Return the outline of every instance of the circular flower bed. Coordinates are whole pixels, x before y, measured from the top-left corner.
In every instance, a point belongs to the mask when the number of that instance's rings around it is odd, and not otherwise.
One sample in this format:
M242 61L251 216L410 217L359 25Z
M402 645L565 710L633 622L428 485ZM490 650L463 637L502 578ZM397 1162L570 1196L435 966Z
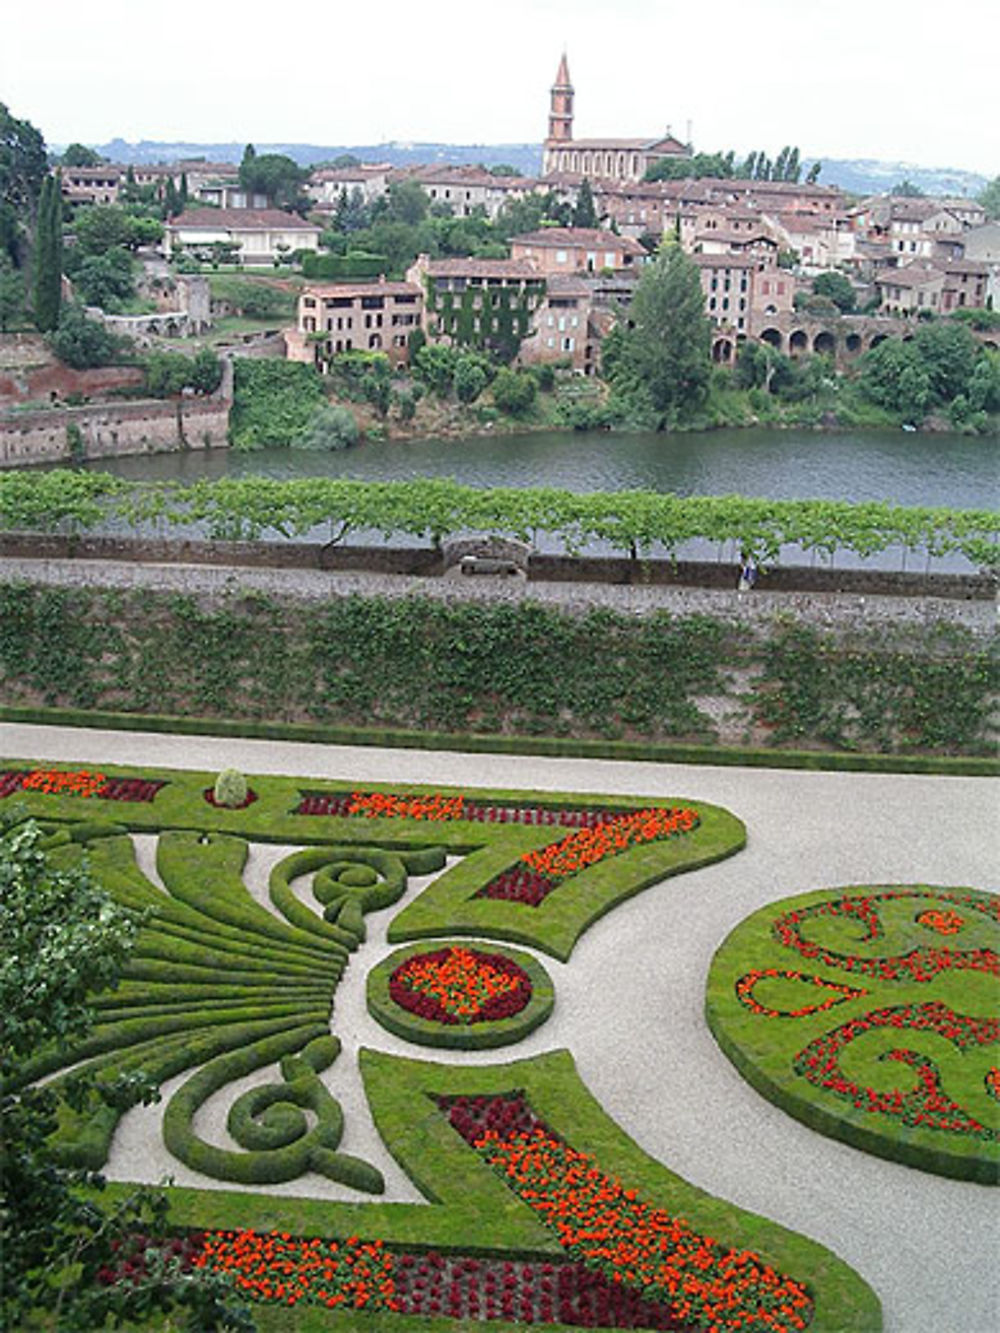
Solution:
M367 994L369 1011L388 1030L420 1044L466 1049L489 1048L517 1041L541 1024L551 1011L554 999L551 981L543 967L533 958L512 949L450 941L429 947L426 943L398 950L373 969L368 978Z
M864 886L802 895L767 906L739 924L716 953L709 976L706 1016L718 1043L743 1074L764 1095L812 1127L874 1153L943 1174L990 1183L1000 1181L1000 1114L992 1087L1000 1029L996 1011L996 981L1000 971L1000 897L972 890L914 886Z

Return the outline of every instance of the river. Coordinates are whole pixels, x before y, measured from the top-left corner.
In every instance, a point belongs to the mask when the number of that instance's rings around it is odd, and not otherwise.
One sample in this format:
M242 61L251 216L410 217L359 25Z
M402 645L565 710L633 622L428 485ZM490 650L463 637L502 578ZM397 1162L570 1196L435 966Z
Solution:
M1000 508L1000 459L995 438L869 430L837 432L757 429L678 434L615 434L603 432L541 432L529 434L366 442L336 453L274 448L257 452L217 451L147 455L100 461L93 466L133 479L179 481L257 474L282 478L322 475L376 480L447 477L472 486L548 486L580 491L643 489L682 494L740 494L751 497L832 499L971 508Z

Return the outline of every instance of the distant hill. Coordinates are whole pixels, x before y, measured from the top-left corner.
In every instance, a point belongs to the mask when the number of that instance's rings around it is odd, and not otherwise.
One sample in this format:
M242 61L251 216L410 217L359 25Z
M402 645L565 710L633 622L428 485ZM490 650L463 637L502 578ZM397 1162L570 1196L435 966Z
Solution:
M438 143L396 141L369 145L320 145L297 143L255 143L257 153L282 153L306 167L349 153L362 161L404 166L423 163L510 165L528 177L541 173L542 145L535 143L457 145ZM905 179L929 195L976 196L988 182L985 176L959 169L923 167L911 163L858 159L822 159L821 183L835 185L851 193L862 195L884 193ZM215 162L240 162L245 147L243 143L197 143L142 140L134 145L119 138L94 148L106 159L120 164L145 165L200 157ZM802 162L809 163L815 159L805 152Z
M319 145L296 143L254 143L257 154L276 153L287 155L304 167L349 153L364 162L387 163L396 166L435 162L463 165L483 163L488 166L504 163L517 168L522 174L536 175L541 171L542 153L541 144L454 145L437 143L394 142L371 145ZM201 157L210 161L240 163L245 147L245 143L173 143L145 140L133 145L117 138L108 143L94 146L96 151L109 160L121 164L146 165Z
M985 176L954 168L930 168L902 162L889 162L866 159L822 159L821 183L835 185L853 194L866 195L885 193L904 180L908 180L926 194L955 197L976 196L988 182Z

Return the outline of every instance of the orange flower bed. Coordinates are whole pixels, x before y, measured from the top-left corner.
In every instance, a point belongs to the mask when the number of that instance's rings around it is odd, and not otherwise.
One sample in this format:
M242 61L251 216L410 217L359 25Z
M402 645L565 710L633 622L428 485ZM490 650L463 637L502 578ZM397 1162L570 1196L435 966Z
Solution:
M602 1171L594 1159L563 1142L536 1117L521 1094L488 1098L461 1098L441 1103L451 1122L512 1191L540 1216L570 1256L614 1281L640 1291L647 1299L668 1302L673 1316L713 1333L733 1333L737 1330L766 1330L770 1333L795 1333L806 1328L813 1315L813 1302L803 1284L774 1270L752 1251L734 1249L696 1231L686 1221L640 1200L636 1192Z
M253 1231L206 1233L192 1267L231 1274L237 1291L257 1301L276 1302L286 1306L309 1304L369 1311L395 1311L392 1256L384 1249L381 1241L364 1242L353 1236L342 1242L320 1239L302 1240L285 1233L259 1234Z
M635 846L691 831L698 823L697 811L687 808L677 809L651 808L617 816L593 828L579 829L555 844L537 851L526 852L521 858L527 865L545 875L562 879L575 874L593 864Z
M106 784L106 775L86 770L68 771L37 769L22 776L20 784L21 790L41 792L45 794L76 795L86 798L98 794Z
M396 969L389 981L390 996L397 1004L421 1017L447 1024L467 1024L508 1018L524 1009L533 994L527 974L510 959L459 947L450 947L410 958Z

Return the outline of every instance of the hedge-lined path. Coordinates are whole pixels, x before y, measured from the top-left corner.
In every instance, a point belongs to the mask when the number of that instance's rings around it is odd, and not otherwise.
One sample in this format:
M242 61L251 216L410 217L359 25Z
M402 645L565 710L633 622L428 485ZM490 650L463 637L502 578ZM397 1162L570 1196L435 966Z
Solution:
M778 612L821 629L859 630L886 627L962 626L983 637L996 630L996 607L990 600L937 597L907 597L819 592L767 592L766 579L750 594L738 594L734 566L732 590L678 586L548 582L525 582L523 578L449 575L440 579L366 572L126 562L104 560L0 558L0 582L23 582L62 587L167 591L214 599L248 593L286 600L320 601L353 595L379 597L428 597L447 601L464 600L494 603L530 601L580 614L596 607L638 615L664 610L676 616L707 615L749 624L768 624Z
M753 1093L714 1044L703 1019L705 980L713 953L732 928L757 907L794 893L827 886L915 882L996 889L1000 788L994 780L721 768L354 748L40 727L9 723L0 728L4 756L89 764L108 762L338 778L348 781L492 786L707 800L723 805L748 824L749 846L738 856L663 884L621 905L580 940L569 966L555 971L558 1015L529 1039L539 1047L568 1045L588 1086L608 1113L647 1151L698 1186L799 1231L834 1250L873 1286L884 1304L886 1333L983 1333L996 1326L1000 1302L996 1195L985 1187L940 1177L873 1157L814 1133ZM363 1014L364 998L347 998L363 981L368 954L336 997L344 1028ZM396 1049L388 1033L370 1037L377 1049Z

